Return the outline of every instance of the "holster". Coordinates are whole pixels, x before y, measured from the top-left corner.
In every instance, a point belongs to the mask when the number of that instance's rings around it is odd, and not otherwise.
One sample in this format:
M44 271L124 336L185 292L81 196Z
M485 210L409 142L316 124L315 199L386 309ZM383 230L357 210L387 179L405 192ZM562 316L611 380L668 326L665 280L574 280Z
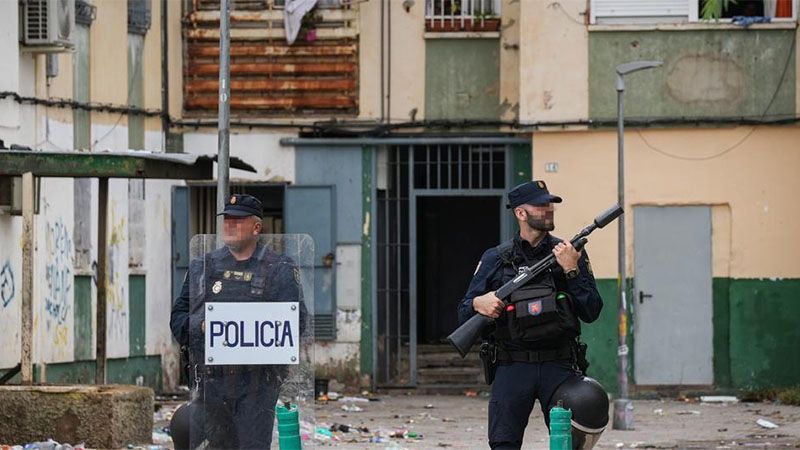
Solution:
M497 346L496 344L484 341L480 346L479 357L481 359L484 378L487 385L491 385L493 382L495 377L497 366Z
M587 371L590 364L589 363L586 357L588 345L576 339L574 347L575 355L575 362L578 368L584 376L588 376Z

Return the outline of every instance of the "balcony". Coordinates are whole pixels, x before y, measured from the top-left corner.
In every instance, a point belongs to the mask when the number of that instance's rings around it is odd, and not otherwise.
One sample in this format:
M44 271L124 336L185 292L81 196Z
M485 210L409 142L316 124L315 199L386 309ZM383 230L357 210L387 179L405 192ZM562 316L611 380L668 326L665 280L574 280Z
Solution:
M426 32L495 32L499 30L500 24L500 0L426 0L426 13L425 18Z

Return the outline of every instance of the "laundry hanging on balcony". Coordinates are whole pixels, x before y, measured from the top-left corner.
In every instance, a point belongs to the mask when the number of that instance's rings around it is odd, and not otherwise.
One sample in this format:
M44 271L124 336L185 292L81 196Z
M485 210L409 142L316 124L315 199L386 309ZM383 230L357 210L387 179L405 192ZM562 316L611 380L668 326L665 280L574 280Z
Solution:
M303 17L317 4L317 0L287 0L285 5L284 14L284 25L287 41L289 45L293 44L300 30Z

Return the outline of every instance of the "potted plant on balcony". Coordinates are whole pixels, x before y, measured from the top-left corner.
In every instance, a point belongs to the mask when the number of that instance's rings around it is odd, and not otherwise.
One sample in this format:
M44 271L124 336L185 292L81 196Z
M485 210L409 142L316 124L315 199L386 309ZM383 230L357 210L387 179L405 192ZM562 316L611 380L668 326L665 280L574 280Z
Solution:
M491 11L487 9L488 10L479 10L475 12L472 19L465 23L466 31L485 32L495 32L499 30L500 22L500 18Z

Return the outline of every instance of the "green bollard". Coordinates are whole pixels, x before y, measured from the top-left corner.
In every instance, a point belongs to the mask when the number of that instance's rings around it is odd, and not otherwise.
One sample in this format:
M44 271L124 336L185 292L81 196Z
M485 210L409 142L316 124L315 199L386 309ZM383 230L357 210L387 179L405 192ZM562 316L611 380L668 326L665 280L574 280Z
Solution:
M571 415L571 411L563 408L561 400L559 400L557 405L550 410L550 450L572 450Z
M302 446L300 433L299 416L297 405L286 402L282 405L278 405L276 409L277 413L278 426L279 444L280 450L301 450Z

